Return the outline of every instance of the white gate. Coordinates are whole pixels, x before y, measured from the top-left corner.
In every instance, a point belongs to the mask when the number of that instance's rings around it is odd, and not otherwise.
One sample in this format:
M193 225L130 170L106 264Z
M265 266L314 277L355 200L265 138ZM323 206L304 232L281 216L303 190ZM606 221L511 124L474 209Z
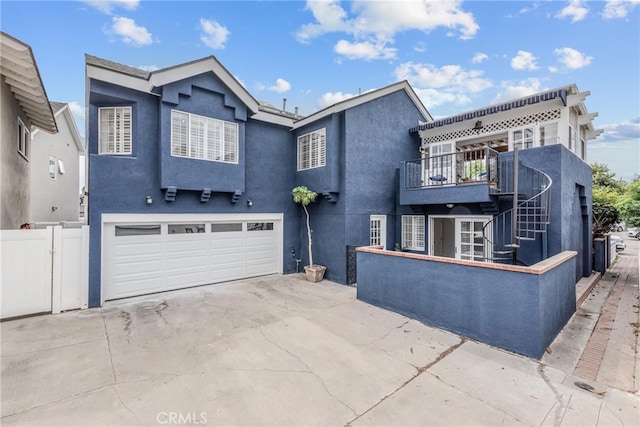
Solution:
M0 319L38 313L58 313L62 311L88 307L88 255L89 227L75 228L64 228L57 226L44 229L20 230L0 230Z

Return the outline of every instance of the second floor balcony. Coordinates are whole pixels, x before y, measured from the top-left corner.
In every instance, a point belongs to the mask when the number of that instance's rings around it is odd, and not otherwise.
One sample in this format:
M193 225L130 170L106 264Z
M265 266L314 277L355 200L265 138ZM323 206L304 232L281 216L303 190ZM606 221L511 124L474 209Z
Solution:
M512 157L500 156L498 152L490 148L485 148L447 153L403 162L400 169L400 205L407 205L446 204L453 203L477 203L488 202L492 200L491 195L503 194L512 192L512 180L513 172Z

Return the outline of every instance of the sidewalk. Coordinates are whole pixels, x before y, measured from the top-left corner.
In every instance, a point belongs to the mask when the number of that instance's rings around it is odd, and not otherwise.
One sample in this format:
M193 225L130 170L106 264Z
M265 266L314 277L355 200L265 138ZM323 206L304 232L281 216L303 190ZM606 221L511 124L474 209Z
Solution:
M632 250L627 252L621 252L610 269L600 279L578 308L577 312L552 344L542 360L546 365L558 368L592 386L596 392L603 392L610 388L638 394L640 383L639 373L640 363L638 348L639 320L639 267L637 251Z

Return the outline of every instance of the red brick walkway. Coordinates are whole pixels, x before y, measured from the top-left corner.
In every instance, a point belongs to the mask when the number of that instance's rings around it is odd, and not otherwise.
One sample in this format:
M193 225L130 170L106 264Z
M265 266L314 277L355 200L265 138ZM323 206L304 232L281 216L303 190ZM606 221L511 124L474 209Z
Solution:
M609 296L606 301L601 314L593 332L578 362L574 371L574 375L589 380L595 381L608 344L609 338L624 285L624 281L618 276Z

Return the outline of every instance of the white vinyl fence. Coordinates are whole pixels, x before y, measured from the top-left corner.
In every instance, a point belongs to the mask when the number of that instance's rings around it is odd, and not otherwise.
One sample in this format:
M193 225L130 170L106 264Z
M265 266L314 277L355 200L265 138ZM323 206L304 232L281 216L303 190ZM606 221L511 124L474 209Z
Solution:
M0 318L4 319L19 316L40 313L59 313L63 311L88 307L88 257L89 227L75 228L64 228L60 226L55 226L44 229L20 230L0 230Z

